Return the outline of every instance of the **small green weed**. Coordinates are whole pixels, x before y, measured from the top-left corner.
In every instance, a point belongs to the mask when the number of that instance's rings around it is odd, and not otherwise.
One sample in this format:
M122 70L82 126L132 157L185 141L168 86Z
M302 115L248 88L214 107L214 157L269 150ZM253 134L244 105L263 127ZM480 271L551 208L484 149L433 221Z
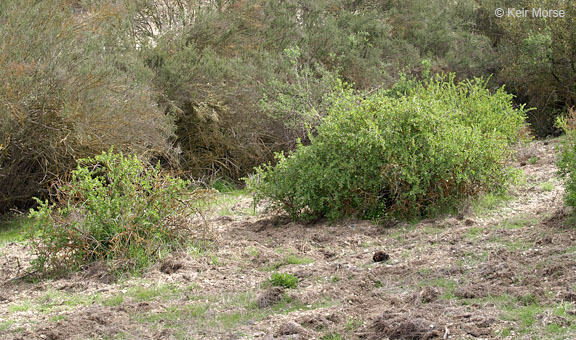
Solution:
M66 319L66 317L67 316L59 314L61 315L56 315L50 318L51 323L52 322L56 322L61 321Z
M284 258L283 263L285 265L294 264L298 265L303 264L309 264L314 262L314 260L310 258L304 257L299 257L295 255L289 255Z
M292 274L284 273L273 273L271 276L270 281L269 281L272 286L276 286L288 288L295 288L297 285L299 281L298 277Z
M260 252L256 247L252 246L250 246L245 250L246 254L250 256L251 257L258 257L260 253Z
M27 301L20 304L13 305L9 306L8 311L11 313L20 312L24 312L29 310L33 307L31 302L29 301Z
M554 183L552 181L548 181L546 182L545 182L540 185L540 189L545 192L549 192L554 190Z
M347 321L345 327L346 331L350 332L362 327L363 323L362 320L358 319L351 319Z

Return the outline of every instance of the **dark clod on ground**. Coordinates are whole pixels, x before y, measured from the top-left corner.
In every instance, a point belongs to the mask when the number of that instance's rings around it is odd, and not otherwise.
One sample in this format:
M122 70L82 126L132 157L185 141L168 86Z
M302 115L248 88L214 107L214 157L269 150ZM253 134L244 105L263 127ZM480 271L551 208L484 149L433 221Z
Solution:
M374 253L373 257L373 261L376 262L384 262L388 260L389 260L390 256L386 253L383 251L378 251Z
M166 274L172 274L176 272L183 267L183 263L174 259L166 259L162 264L160 268L160 271Z
M270 307L281 301L284 295L284 287L271 287L271 288L262 293L257 299L257 305L262 308Z

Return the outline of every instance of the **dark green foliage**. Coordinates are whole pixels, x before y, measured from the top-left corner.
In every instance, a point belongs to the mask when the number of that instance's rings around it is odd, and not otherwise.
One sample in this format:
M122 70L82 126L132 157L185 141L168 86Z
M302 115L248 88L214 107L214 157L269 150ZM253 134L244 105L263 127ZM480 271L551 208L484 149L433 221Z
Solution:
M186 216L198 206L196 194L189 194L186 190L188 183L162 174L158 166L154 167L146 165L137 158L110 153L104 153L93 158L79 160L79 167L72 172L70 181L59 186L56 204L50 204L46 201L39 201L38 210L31 210L30 216L35 220L35 232L32 236L34 249L37 256L35 262L36 268L41 270L72 269L97 260L108 260L116 269L140 269L169 250L181 244L194 228Z
M501 89L492 94L486 89L484 80L467 81L457 84L451 78L447 80L436 80L411 88L406 96L395 98L390 91L383 90L367 96L360 96L349 89L335 102L309 146L299 145L296 151L287 156L277 154L277 165L265 165L257 169L257 174L247 182L256 195L256 199L268 198L295 218L310 220L325 216L332 218L354 215L366 218L378 218L388 214L411 215L426 215L459 199L483 191L503 188L509 175L504 163L510 155L509 143L517 140L525 117L525 110L513 108L510 95Z

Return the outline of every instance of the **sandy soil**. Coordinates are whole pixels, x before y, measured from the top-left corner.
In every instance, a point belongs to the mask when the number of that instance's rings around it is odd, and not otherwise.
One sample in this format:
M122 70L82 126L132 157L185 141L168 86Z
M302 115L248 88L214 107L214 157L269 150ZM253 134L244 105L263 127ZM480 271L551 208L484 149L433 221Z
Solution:
M96 264L69 277L33 283L10 280L23 273L30 258L27 246L21 243L10 243L0 247L0 305L0 339L383 339L576 339L576 289L576 229L567 227L567 210L562 207L563 188L554 164L556 141L538 141L518 150L518 160L514 165L524 171L525 181L511 189L511 199L487 210L473 207L463 208L460 214L421 221L416 224L401 223L391 226L380 226L367 221L324 221L311 225L292 222L284 216L268 213L248 214L250 201L243 197L231 206L232 216L213 216L209 222L218 237L213 245L192 247L174 255L151 269L141 277L115 280L104 265ZM296 288L284 289L267 284L273 272L294 274L300 279Z

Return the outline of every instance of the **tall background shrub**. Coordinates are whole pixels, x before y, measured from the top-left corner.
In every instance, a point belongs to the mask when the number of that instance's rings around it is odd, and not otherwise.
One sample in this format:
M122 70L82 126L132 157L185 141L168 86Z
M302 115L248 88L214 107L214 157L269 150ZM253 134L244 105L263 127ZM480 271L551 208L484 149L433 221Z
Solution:
M45 196L51 181L69 171L75 164L75 159L93 155L114 146L118 149L142 154L171 156L169 139L174 130L171 119L159 109L153 98L149 82L152 75L134 53L134 47L127 32L116 29L114 18L121 14L121 8L108 5L93 8L90 15L77 15L70 7L72 2L62 1L4 0L0 9L0 130L0 142L3 146L0 155L0 213L13 206L26 205L34 195Z

